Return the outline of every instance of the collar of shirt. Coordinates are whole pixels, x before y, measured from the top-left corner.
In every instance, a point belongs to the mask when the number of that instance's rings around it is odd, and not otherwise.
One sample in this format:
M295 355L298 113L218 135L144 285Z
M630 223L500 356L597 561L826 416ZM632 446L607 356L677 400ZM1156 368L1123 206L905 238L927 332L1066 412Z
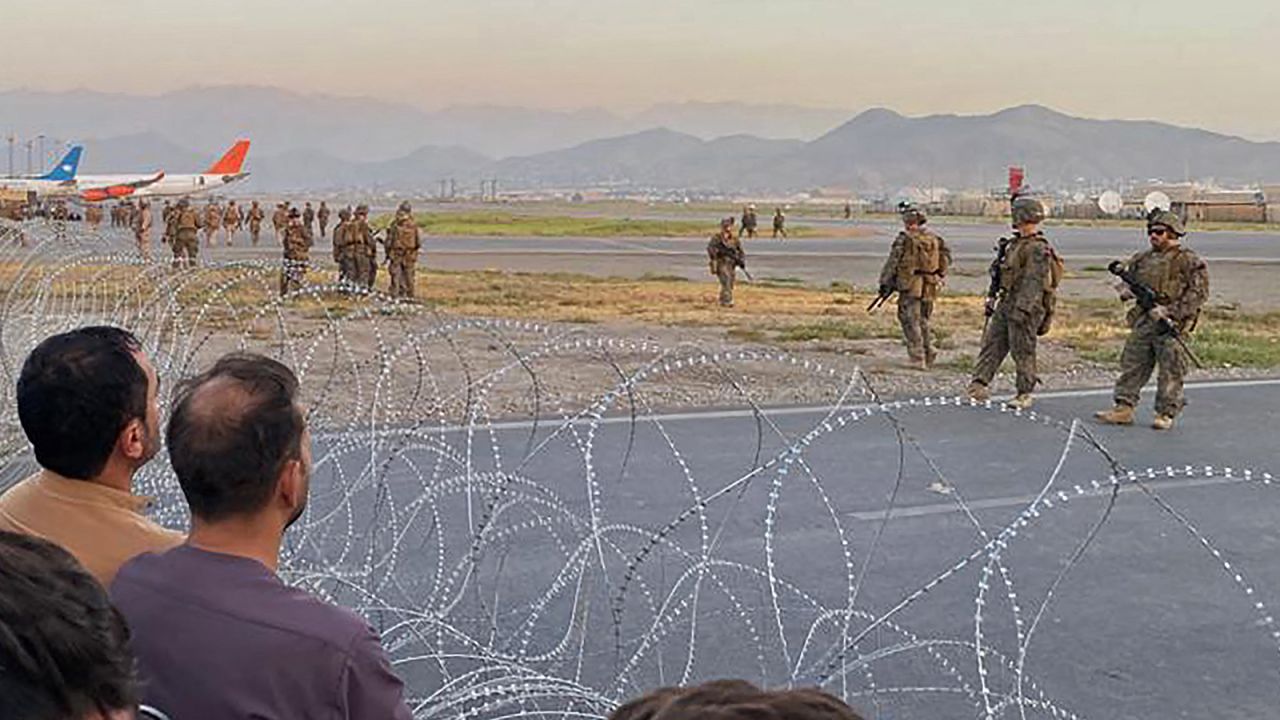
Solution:
M42 470L37 482L51 495L70 502L118 508L141 514L153 502L153 498L139 495L109 487L94 482L67 478L48 470Z

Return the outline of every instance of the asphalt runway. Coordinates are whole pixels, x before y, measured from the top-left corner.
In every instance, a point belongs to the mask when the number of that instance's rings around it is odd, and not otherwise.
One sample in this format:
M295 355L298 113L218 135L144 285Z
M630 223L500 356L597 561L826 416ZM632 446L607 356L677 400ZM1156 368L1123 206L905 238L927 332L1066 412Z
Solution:
M599 418L420 429L411 441L395 430L379 437L381 481L364 486L357 478L370 455L357 432L319 436L312 508L291 566L335 574L371 547L357 606L374 619L424 708L440 699L436 689L498 665L512 692L538 695L526 708L555 706L548 696L620 699L658 685L737 675L770 685L823 683L871 717L1269 718L1280 705L1280 630L1272 615L1280 582L1280 508L1269 472L1276 467L1274 419L1280 380L1192 385L1187 416L1171 433L1070 424L1110 402L1107 390L1044 393L1033 416L942 400L825 409L732 410L631 418L622 402ZM405 606L432 629L406 631ZM943 494L929 487L940 480L954 490ZM463 656L465 671L445 665ZM1140 419L1151 420L1149 394ZM331 537L328 522L348 530Z

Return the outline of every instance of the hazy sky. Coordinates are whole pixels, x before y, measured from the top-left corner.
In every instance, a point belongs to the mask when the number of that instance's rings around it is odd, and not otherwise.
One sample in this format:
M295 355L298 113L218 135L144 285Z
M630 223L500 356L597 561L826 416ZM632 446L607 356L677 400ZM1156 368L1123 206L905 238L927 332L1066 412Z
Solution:
M911 2L867 2L860 0L306 0L129 0L117 3L77 0L0 0L0 88L89 89L154 93L199 84L246 83L281 86L303 91L398 99L429 109L458 104L488 103L557 108L600 106L626 111L659 102L687 100L773 102L858 110L881 105L907 114L986 112L1031 101L1089 117L1155 119L1280 140L1280 15L1275 0L1128 2L1121 0L915 0Z

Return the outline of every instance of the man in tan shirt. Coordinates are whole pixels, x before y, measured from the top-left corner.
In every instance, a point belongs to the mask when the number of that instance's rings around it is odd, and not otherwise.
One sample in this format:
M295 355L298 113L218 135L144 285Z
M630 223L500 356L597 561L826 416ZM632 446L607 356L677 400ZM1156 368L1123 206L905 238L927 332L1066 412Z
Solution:
M46 339L26 359L17 384L18 416L42 470L0 495L0 529L44 538L65 547L98 580L108 586L121 565L139 553L165 550L182 543L183 535L163 528L142 515L150 500L131 494L132 477L159 450L158 378L136 338L125 330L107 327L86 327Z

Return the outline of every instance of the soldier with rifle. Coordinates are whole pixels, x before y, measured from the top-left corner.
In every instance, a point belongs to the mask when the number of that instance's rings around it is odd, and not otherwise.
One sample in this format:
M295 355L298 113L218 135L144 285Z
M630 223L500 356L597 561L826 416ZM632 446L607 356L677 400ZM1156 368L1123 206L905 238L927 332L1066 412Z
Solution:
M924 211L904 202L899 208L905 228L896 238L880 275L878 299L868 310L872 310L894 293L898 293L898 317L912 368L927 369L933 365L936 355L933 345L930 322L936 298L944 282L951 263L950 250L941 237L925 229L927 217Z
M729 217L722 220L720 229L716 234L712 235L707 247L710 273L719 279L720 285L719 304L723 307L732 307L734 303L733 292L736 279L736 269L741 268L749 281L752 277L747 272L745 262L745 253L738 238L734 233L734 218Z
M984 326L982 346L968 390L969 398L982 403L990 398L989 386L1005 357L1012 353L1016 367L1016 396L1006 404L1017 409L1027 409L1033 404L1032 393L1038 383L1036 355L1037 338L1049 333L1056 304L1056 291L1064 270L1063 262L1039 228L1045 217L1044 206L1034 198L1022 196L1014 198L1012 205L1012 221L1016 232L1011 238L1001 238L997 246L997 257L991 267L992 282L986 303L987 322Z
M1113 262L1109 269L1117 278L1117 288L1122 300L1136 300L1126 317L1131 330L1120 358L1121 373L1115 384L1113 409L1095 413L1095 419L1105 424L1132 425L1142 388L1158 366L1154 429L1169 430L1185 404L1183 388L1187 360L1200 364L1185 343L1184 337L1195 329L1201 310L1209 295L1209 276L1206 264L1196 253L1180 244L1187 231L1180 217L1171 211L1156 208L1148 215L1147 223L1150 248L1131 257L1127 263Z

